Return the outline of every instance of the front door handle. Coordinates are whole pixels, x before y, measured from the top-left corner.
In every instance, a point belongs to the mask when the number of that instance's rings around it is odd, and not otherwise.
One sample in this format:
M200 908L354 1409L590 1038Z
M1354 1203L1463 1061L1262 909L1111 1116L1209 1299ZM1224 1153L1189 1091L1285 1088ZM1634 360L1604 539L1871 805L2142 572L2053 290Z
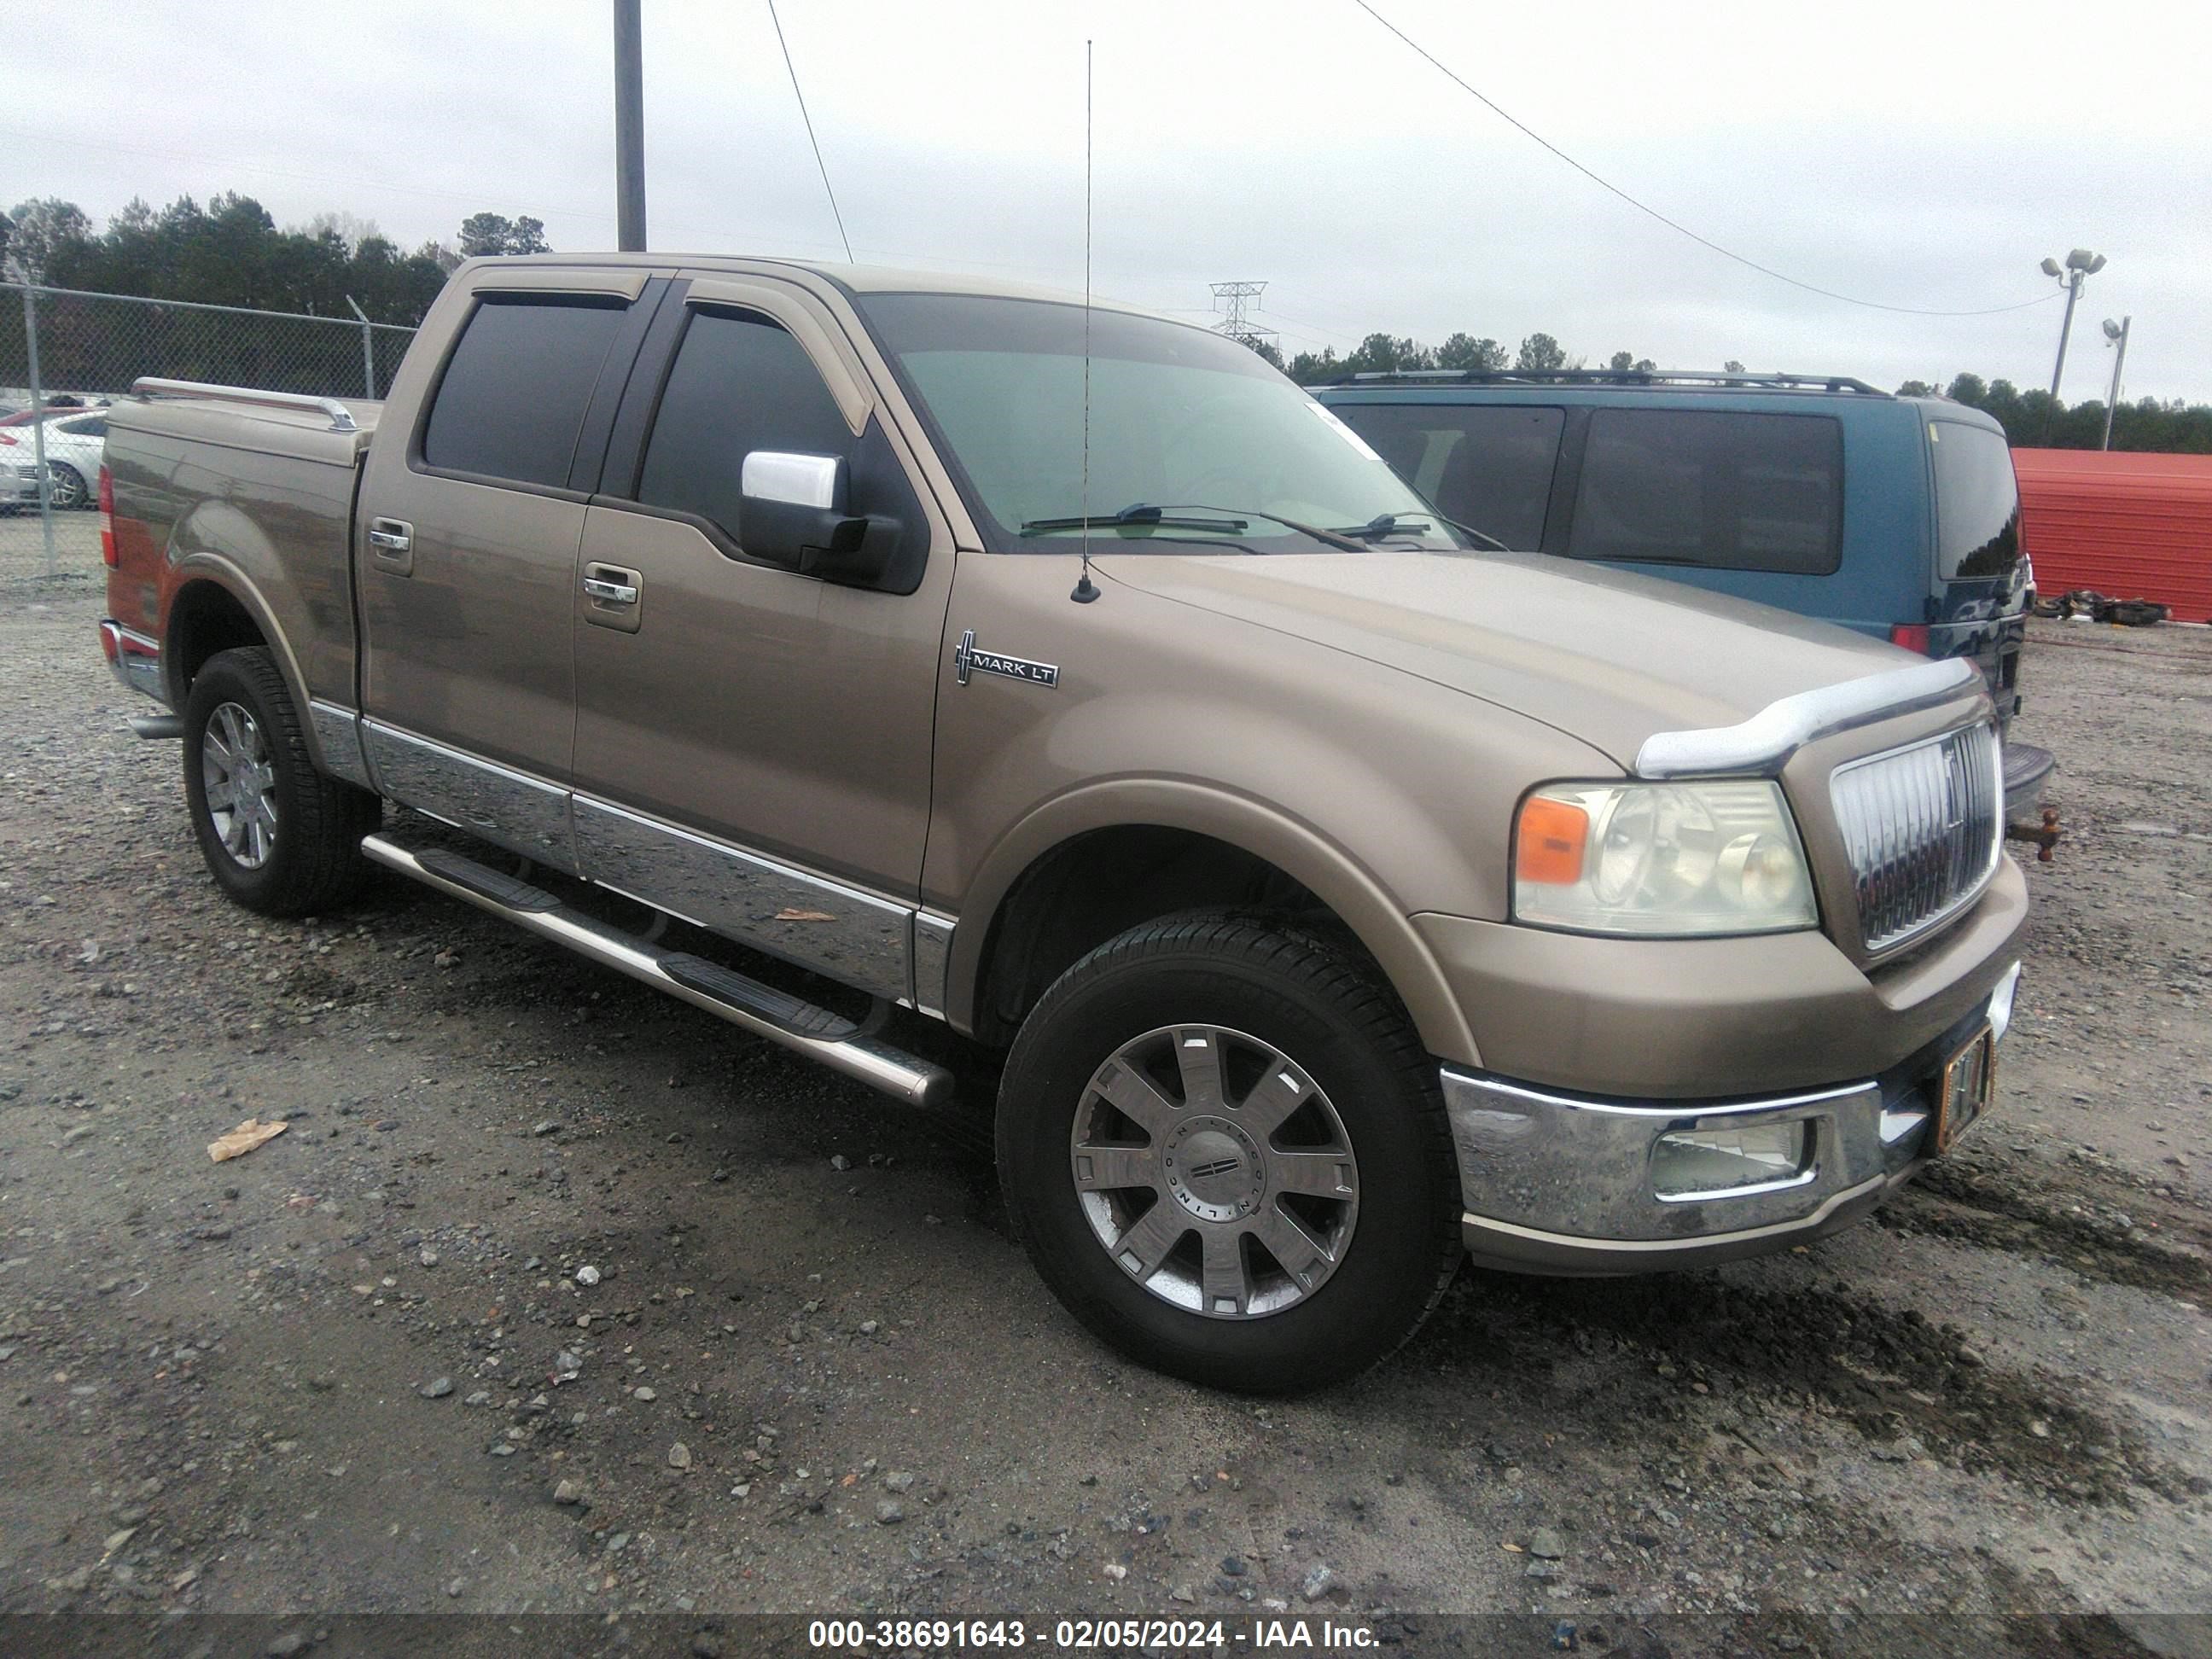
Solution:
M591 625L632 634L639 632L642 614L641 599L642 577L637 570L596 562L586 562L582 568L580 584L583 598L580 608L583 620Z
M374 562L380 568L402 576L412 574L412 538L411 524L393 519L380 517L370 520L367 537Z

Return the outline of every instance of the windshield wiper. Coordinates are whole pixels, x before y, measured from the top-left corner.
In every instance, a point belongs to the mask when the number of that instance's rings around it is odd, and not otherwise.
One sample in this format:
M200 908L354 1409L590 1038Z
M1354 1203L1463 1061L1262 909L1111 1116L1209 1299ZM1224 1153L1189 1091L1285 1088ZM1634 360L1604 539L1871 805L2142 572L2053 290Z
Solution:
M1365 545L1346 533L1318 527L1261 510L1196 503L1170 504L1167 510L1174 510L1238 514L1273 523L1340 550L1358 552L1367 550ZM1163 510L1156 507L1145 507L1146 512Z
M1394 534L1412 534L1427 527L1424 520L1432 519L1498 551L1511 551L1505 543L1474 527L1433 512L1417 515L1381 514L1364 526L1342 529L1338 533L1370 542Z
M1195 503L1161 505L1139 502L1110 515L1076 516L1026 521L1020 527L1021 535L1085 529L1158 528L1234 533L1246 530L1254 518L1273 523L1342 551L1365 551L1365 545L1346 534L1320 528L1260 510ZM1230 515L1218 519L1170 516L1192 512Z
M1249 527L1248 520L1234 518L1186 518L1168 516L1158 507L1139 502L1110 515L1073 516L1025 521L1019 528L1023 535L1073 530L1130 527L1188 529L1228 532L1242 532Z

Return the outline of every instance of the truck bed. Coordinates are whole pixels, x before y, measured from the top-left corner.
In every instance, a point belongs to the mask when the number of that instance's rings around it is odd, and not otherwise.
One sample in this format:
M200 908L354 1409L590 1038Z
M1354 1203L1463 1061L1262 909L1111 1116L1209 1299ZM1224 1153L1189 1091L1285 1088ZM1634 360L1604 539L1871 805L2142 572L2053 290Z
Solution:
M155 640L168 640L170 606L197 576L215 576L272 627L264 631L287 644L286 673L308 697L354 702L356 641L349 584L353 505L359 465L373 439L381 404L352 400L323 408L271 405L241 400L258 394L211 387L207 395L163 395L119 400L110 409L106 459L112 480L115 554L109 592L116 621Z

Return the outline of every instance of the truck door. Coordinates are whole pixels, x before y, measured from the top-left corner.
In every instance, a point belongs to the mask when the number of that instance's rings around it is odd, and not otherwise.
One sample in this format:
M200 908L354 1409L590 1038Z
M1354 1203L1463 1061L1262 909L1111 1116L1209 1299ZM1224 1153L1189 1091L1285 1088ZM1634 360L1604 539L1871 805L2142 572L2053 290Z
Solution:
M603 489L585 516L576 613L575 827L581 873L707 927L893 1000L910 995L909 938L927 830L935 684L951 575L951 534L914 476L836 317L803 289L769 279L700 278L663 307L617 423ZM909 592L835 585L747 556L739 507L743 458L763 450L847 457L854 514L886 514L927 554Z
M394 404L410 395L421 414L410 431L386 429L371 452L356 509L356 585L360 604L365 744L386 793L533 859L574 870L567 793L575 720L572 597L585 515L614 410L650 313L667 285L643 271L571 272L534 267L515 271L516 289L481 286L444 362L422 367L420 386L395 386Z

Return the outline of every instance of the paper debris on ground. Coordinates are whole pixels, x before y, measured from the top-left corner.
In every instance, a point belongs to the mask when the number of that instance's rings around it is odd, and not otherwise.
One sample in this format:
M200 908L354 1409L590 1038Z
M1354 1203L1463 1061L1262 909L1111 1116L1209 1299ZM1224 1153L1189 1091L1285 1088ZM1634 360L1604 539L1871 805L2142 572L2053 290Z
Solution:
M285 1130L289 1125L283 1119L265 1122L250 1116L231 1131L209 1145L208 1152L211 1161L218 1163L239 1157L257 1148Z

